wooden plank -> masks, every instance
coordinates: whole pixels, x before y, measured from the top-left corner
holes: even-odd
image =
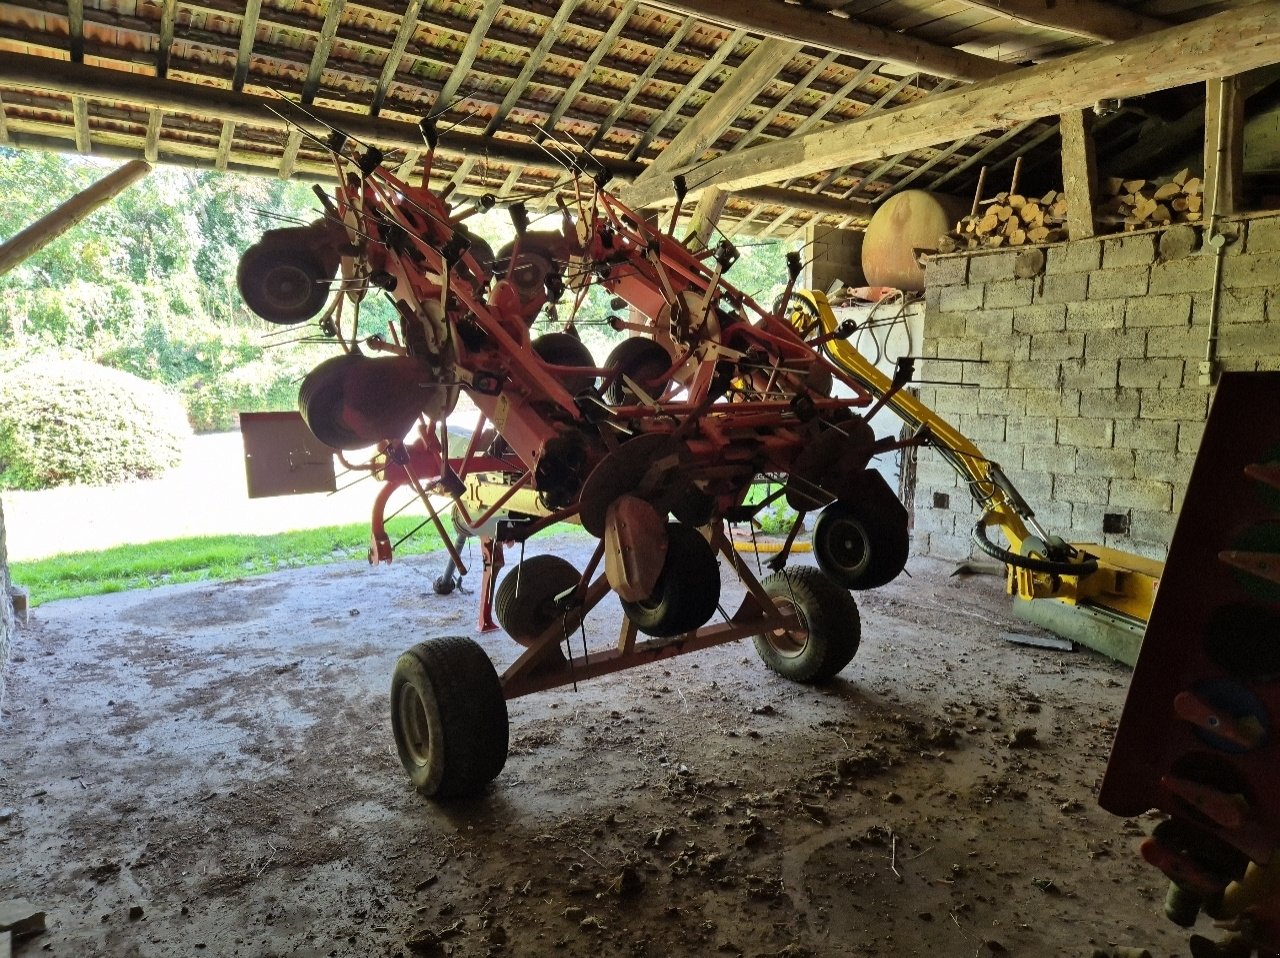
[[[159,110],[151,109],[148,113],[148,120],[144,146],[144,157],[148,162],[153,164],[157,161],[159,137],[163,120],[163,115]]]
[[[672,100],[656,119],[651,123],[636,145],[628,152],[627,159],[635,161],[644,151],[656,136],[661,133],[689,99],[715,73],[746,34],[746,30],[734,30],[729,39],[721,43],[716,51]]]
[[[388,92],[403,58],[405,50],[417,27],[423,0],[409,0],[391,46],[387,52],[379,78],[376,84],[369,111],[370,115],[377,116],[381,110]]]
[[[629,0],[618,13],[614,21],[586,60],[577,68],[575,77],[548,118],[545,128],[553,130],[591,77],[605,55],[611,51],[618,37],[631,19],[639,5],[638,0]],[[541,140],[544,135],[540,133],[534,138]]]
[[[1142,36],[1169,26],[1170,22],[1098,0],[959,0],[968,5],[984,9],[1015,22],[1045,27],[1075,36],[1103,42],[1113,42]]]
[[[653,5],[776,38],[791,40],[868,59],[883,60],[933,75],[969,81],[986,80],[1010,72],[1012,65],[928,42],[877,26],[837,16],[822,10],[768,0],[746,3],[735,0],[657,0]]]
[[[1206,85],[1204,164],[1204,217],[1211,225],[1216,217],[1232,214],[1241,207],[1241,193],[1243,174],[1244,98],[1238,76],[1210,79]]]
[[[92,144],[88,118],[88,108],[87,99],[82,96],[73,96],[72,101],[74,120],[75,142],[77,151],[82,154],[89,154],[92,149]]]
[[[232,90],[241,91],[247,79],[253,46],[256,38],[257,26],[263,0],[247,0],[244,14],[242,20],[235,68],[233,73]]]
[[[84,59],[84,25],[85,19],[84,0],[68,0],[67,11],[70,57],[73,62],[82,63]]]
[[[866,64],[849,80],[835,92],[812,114],[803,120],[792,135],[799,136],[809,132],[817,126],[834,107],[847,100],[851,93],[860,87],[870,75],[874,74],[884,64],[879,61],[871,61]]]
[[[1062,180],[1067,199],[1067,225],[1070,238],[1076,240],[1095,236],[1096,230],[1093,211],[1097,200],[1097,178],[1094,140],[1091,127],[1092,114],[1082,110],[1074,110],[1060,114],[1059,125],[1062,144],[1061,149]]]
[[[156,58],[156,76],[162,79],[167,77],[172,45],[174,40],[177,6],[177,0],[163,0]]]
[[[502,5],[502,0],[486,0],[450,73],[435,102],[435,111],[439,113],[449,107],[461,84],[469,73],[484,39]]]
[[[768,37],[761,42],[742,64],[738,67],[670,142],[651,166],[637,180],[663,176],[665,172],[683,164],[697,161],[778,73],[801,49],[800,44]]]
[[[565,0],[550,21],[544,28],[541,39],[528,56],[518,76],[511,84],[495,115],[491,118],[484,131],[484,136],[491,136],[499,129],[537,71],[543,64],[552,46],[571,15],[578,5],[579,0]]]
[[[748,132],[738,139],[730,151],[737,151],[748,146],[763,133],[777,116],[789,108],[796,98],[810,89],[810,85],[830,67],[839,56],[835,53],[828,53],[811,68],[798,83],[790,85],[788,90],[753,126]]]
[[[228,120],[222,122],[219,140],[214,165],[217,170],[222,171],[226,170],[232,145],[235,124]]]
[[[345,6],[345,0],[328,0],[327,8],[321,29],[314,48],[302,89],[302,103],[310,105],[319,89],[323,73],[334,43],[341,20],[342,12]]]
[[[1013,75],[939,95],[877,117],[847,121],[806,135],[763,145],[708,162],[698,173],[704,183],[733,191],[875,159],[892,150],[908,151],[981,133],[1000,123],[1014,123],[1092,106],[1100,98],[1122,99],[1280,62],[1280,0],[1265,0],[1143,37],[1079,53],[1047,64],[1023,68]],[[645,183],[629,199],[633,205],[644,206],[663,200],[662,192]]]

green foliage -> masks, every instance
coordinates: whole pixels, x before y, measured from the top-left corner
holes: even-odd
[[[36,561],[11,564],[13,581],[30,589],[33,606],[59,599],[115,592],[195,581],[222,581],[267,573],[281,569],[365,559],[369,545],[369,529],[366,523],[264,535],[231,535],[198,537],[150,542],[144,550],[130,544],[95,552],[68,553]],[[413,532],[421,520],[406,515],[388,521],[387,528],[393,542],[409,535],[396,549],[397,558],[431,552],[441,547],[438,536],[429,525]]]
[[[180,403],[163,388],[123,372],[80,361],[37,360],[15,368],[0,381],[0,486],[33,489],[76,483],[99,484],[153,477],[179,462],[189,429]]]

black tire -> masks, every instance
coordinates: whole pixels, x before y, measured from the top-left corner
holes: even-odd
[[[802,683],[815,683],[828,680],[840,672],[854,657],[860,645],[861,627],[857,605],[852,596],[820,571],[810,567],[796,567],[775,573],[763,579],[761,585],[784,613],[795,610],[804,626],[803,633],[773,632],[753,636],[753,641],[758,654],[768,668],[787,679]]]
[[[299,389],[298,408],[305,423],[319,441],[333,448],[350,450],[368,446],[368,442],[342,423],[345,378],[351,364],[363,361],[363,357],[352,353],[332,357],[321,362],[304,377]]]
[[[531,347],[543,362],[553,366],[594,367],[596,362],[589,349],[576,337],[568,333],[556,332],[539,336],[531,342]],[[566,376],[563,382],[570,395],[576,396],[580,393],[595,388],[596,376],[583,374],[576,376]]]
[[[509,739],[508,715],[500,681],[488,656],[476,642],[466,637],[445,637],[417,644],[401,655],[395,666],[391,688],[391,722],[398,755],[416,790],[425,797],[447,798],[477,794],[501,772],[507,758]]]
[[[333,273],[327,273],[318,256],[304,247],[275,242],[254,244],[241,256],[237,271],[237,285],[246,304],[257,315],[273,324],[292,325],[312,319],[322,311],[328,299]]]
[[[439,575],[433,581],[433,590],[436,595],[450,595],[455,589],[458,581],[452,576]]]
[[[627,617],[642,632],[653,637],[671,637],[695,630],[708,622],[717,609],[721,585],[719,565],[714,550],[697,530],[684,524],[669,522],[667,526],[668,550],[663,569],[653,594],[647,599],[634,602],[623,600],[622,607]]]
[[[651,396],[655,397],[665,389],[668,379],[657,380],[672,367],[672,360],[666,350],[654,340],[641,336],[635,336],[621,342],[611,351],[604,364],[604,368],[621,370],[619,375],[614,378],[606,390],[605,397],[608,402],[615,405],[633,403],[636,398],[623,381],[623,375],[632,379]]]
[[[862,590],[879,587],[890,582],[900,574],[908,559],[910,544],[907,511],[882,476],[869,469],[856,497],[839,499],[825,508],[816,522],[812,539],[812,549],[819,566],[830,579],[845,589]]]
[[[555,604],[555,598],[580,582],[581,574],[568,562],[556,555],[537,555],[528,558],[509,570],[495,591],[493,606],[496,619],[513,640],[523,645],[527,645],[542,634],[552,624],[561,618],[562,614]]]

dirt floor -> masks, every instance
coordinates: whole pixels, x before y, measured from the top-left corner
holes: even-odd
[[[45,605],[18,638],[1,738],[0,853],[0,899],[19,894],[48,909],[50,930],[18,946],[20,954],[313,956],[474,955],[1089,956],[1095,947],[1146,945],[1158,956],[1187,954],[1184,935],[1161,916],[1163,882],[1133,851],[1151,822],[1118,820],[1096,808],[1095,797],[1125,693],[1128,671],[1095,655],[1012,646],[1000,637],[1017,624],[994,577],[948,578],[948,565],[917,559],[894,585],[861,596],[863,646],[852,664],[828,687],[798,687],[763,669],[748,641],[510,703],[513,748],[505,770],[482,799],[439,806],[416,796],[394,756],[386,694],[396,655],[425,636],[474,633],[475,594],[433,595],[430,582],[443,562],[428,556],[377,570],[355,565],[291,571],[227,584],[183,586]],[[613,642],[620,616],[615,606],[587,620],[595,642]],[[501,668],[519,649],[501,631],[477,637]],[[592,542],[580,536],[541,541],[582,566]]]

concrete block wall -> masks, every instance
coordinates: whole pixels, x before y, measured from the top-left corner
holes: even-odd
[[[3,504],[0,500],[0,724],[2,724],[5,687],[5,678],[14,624],[13,611],[9,591],[10,583],[8,571]]]
[[[809,261],[800,288],[814,289],[826,292],[837,280],[851,287],[866,285],[861,263],[863,236],[863,231],[811,227],[806,228],[805,238],[806,248],[802,258]]]
[[[1015,250],[939,257],[928,266],[923,352],[921,398],[968,435],[988,458],[998,461],[1049,530],[1071,541],[1099,543],[1163,560],[1201,437],[1212,391],[1197,381],[1208,338],[1215,257],[1207,249],[1165,262],[1158,254],[1159,232],[1079,241],[1048,249],[1044,272],[1029,280],[1014,276]],[[1224,252],[1217,355],[1223,370],[1280,370],[1280,216],[1225,224],[1239,236]],[[933,450],[920,450],[917,467],[915,551],[956,560],[973,554],[970,535],[980,513],[954,472]]]

